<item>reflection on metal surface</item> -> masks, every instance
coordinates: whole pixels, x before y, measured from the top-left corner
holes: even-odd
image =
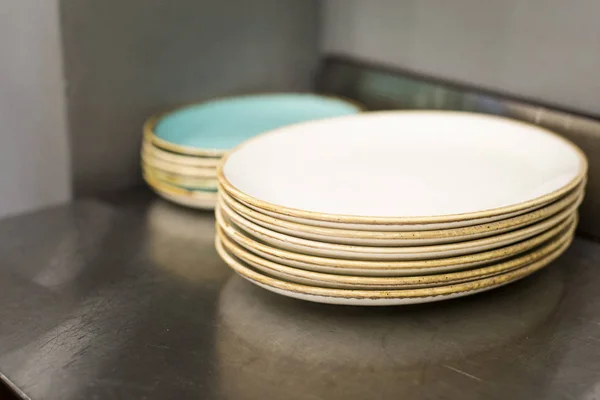
[[[219,263],[213,264],[207,262],[207,253],[216,253],[213,244],[215,233],[215,223],[212,211],[203,211],[188,209],[162,200],[158,200],[150,206],[147,214],[149,243],[149,253],[152,260],[157,266],[185,280],[200,282],[211,280],[217,282],[230,274],[229,270]]]
[[[25,279],[41,286],[51,289],[63,285],[76,278],[88,262],[97,256],[110,228],[115,223],[116,212],[109,207],[95,201],[84,201],[70,209],[54,209],[46,210],[33,214],[36,221],[35,225],[27,225],[28,216],[12,218],[2,221],[7,231],[13,230],[21,234],[16,236],[10,235],[0,242],[0,252],[4,257],[3,262],[12,265],[21,265],[24,259],[28,260],[27,265],[15,271]],[[62,230],[69,233],[66,235],[53,235],[56,230]],[[28,231],[23,233],[23,226],[27,226]]]
[[[440,304],[377,309],[317,305],[278,297],[258,288],[235,276],[224,286],[219,299],[220,324],[216,344],[219,369],[220,389],[226,398],[305,398],[304,387],[309,381],[314,398],[338,399],[371,397],[375,391],[385,388],[385,393],[413,399],[434,398],[445,394],[449,398],[469,398],[468,385],[449,390],[445,376],[457,374],[474,385],[497,374],[497,385],[507,387],[494,393],[500,397],[514,392],[509,383],[514,376],[523,372],[517,364],[510,372],[499,367],[512,360],[502,356],[502,349],[510,346],[532,333],[545,334],[537,330],[555,310],[563,294],[562,271],[552,267],[532,279],[527,279],[511,287],[466,299]],[[478,359],[485,357],[500,358],[496,366],[464,365],[476,353]],[[419,386],[427,383],[427,395]],[[332,379],[343,384],[332,385]]]
[[[176,263],[190,262],[190,268],[204,270],[202,278],[178,275],[157,266],[151,252],[155,246],[172,244],[183,220],[178,220],[169,235],[152,238],[154,201],[153,196],[149,208],[146,201],[126,208],[133,212],[124,212],[101,202],[82,202],[0,222],[0,256],[5,261],[0,267],[0,373],[32,399],[133,398],[196,398],[204,391],[208,376],[196,370],[201,360],[209,360],[205,368],[210,369],[212,318],[215,297],[221,284],[230,274],[212,247],[214,219],[208,213],[191,220],[200,229],[197,244],[205,250],[199,253],[189,242],[173,254]],[[79,272],[57,286],[48,287],[35,282],[41,270],[52,281],[52,271],[56,271],[56,282],[73,268]],[[46,259],[65,242],[71,243],[78,257],[56,257],[53,264]],[[39,242],[40,246],[20,246],[31,240]],[[91,235],[87,239],[72,241],[73,237]],[[225,272],[220,282],[217,274]]]
[[[424,78],[400,71],[392,71],[346,59],[337,57],[329,57],[323,64],[318,82],[318,91],[336,94],[360,101],[370,110],[397,109],[424,109],[459,110],[500,115],[528,122],[548,128],[564,136],[574,142],[587,154],[589,161],[587,192],[585,200],[580,209],[581,220],[579,226],[579,231],[600,237],[600,121],[575,114],[514,100],[508,99],[500,95],[487,94],[472,88],[461,87]]]
[[[511,286],[464,299],[428,305],[383,308],[327,306],[283,298],[235,278],[228,281],[228,269],[212,248],[200,254],[192,245],[181,247],[171,255],[189,263],[206,272],[196,275],[190,270],[178,271],[158,266],[152,251],[156,243],[171,244],[188,217],[176,218],[172,230],[153,227],[155,204],[163,202],[144,189],[142,195],[123,193],[106,203],[87,204],[83,213],[78,203],[0,222],[0,273],[0,374],[24,393],[51,400],[128,398],[132,399],[326,399],[330,400],[467,398],[474,399],[565,399],[592,398],[600,384],[600,244],[579,238],[549,269]],[[84,256],[59,258],[68,263],[75,259],[79,272],[58,286],[44,287],[32,279],[47,266],[43,256],[51,254],[50,246],[94,226],[107,215],[111,221],[101,240],[74,241]],[[214,218],[208,212],[189,215],[200,230],[182,228],[181,232],[198,233],[200,248],[211,247]],[[22,248],[18,243],[28,243],[28,236],[40,242],[40,247]],[[82,218],[77,224],[70,223],[73,212]]]

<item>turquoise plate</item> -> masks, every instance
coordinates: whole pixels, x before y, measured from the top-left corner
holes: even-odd
[[[156,123],[149,127],[158,146],[185,153],[213,155],[227,151],[245,140],[264,132],[284,126],[310,120],[360,113],[361,107],[351,102],[336,98],[310,94],[299,94],[266,94],[226,98],[183,107],[166,114],[155,120]]]

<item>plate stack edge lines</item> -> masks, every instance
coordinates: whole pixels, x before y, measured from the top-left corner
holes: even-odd
[[[569,141],[543,128],[500,117],[449,111],[388,111],[365,113],[286,126],[254,137],[230,150],[216,169],[217,185],[215,247],[225,263],[246,280],[274,293],[312,302],[351,305],[399,305],[445,300],[491,290],[525,278],[555,261],[571,245],[578,222],[577,210],[585,195],[587,164],[586,156]]]

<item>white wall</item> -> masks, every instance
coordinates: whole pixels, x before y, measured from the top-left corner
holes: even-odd
[[[600,2],[596,0],[512,0],[492,1],[468,0],[325,0],[324,24],[322,46],[325,51],[339,53],[406,68],[434,76],[472,84],[600,115]]]
[[[0,0],[0,217],[15,214],[66,201],[70,198],[70,181],[67,135],[65,119],[65,100],[62,75],[58,10],[57,0]]]

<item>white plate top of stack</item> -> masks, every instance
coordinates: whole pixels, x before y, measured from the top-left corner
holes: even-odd
[[[297,214],[308,218],[340,220],[336,216],[351,218],[418,218],[454,216],[481,213],[495,215],[542,204],[555,199],[572,189],[584,179],[587,167],[584,154],[567,140],[543,128],[501,117],[461,112],[433,111],[388,111],[365,113],[298,124],[274,130],[243,143],[229,154],[220,172],[221,183],[238,198],[255,206],[291,215]]]

